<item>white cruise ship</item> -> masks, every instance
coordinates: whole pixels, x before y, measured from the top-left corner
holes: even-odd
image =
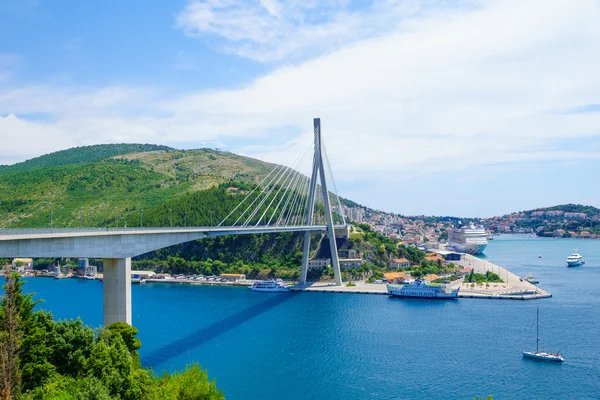
[[[398,297],[409,298],[443,299],[457,299],[459,289],[453,290],[449,293],[445,291],[447,285],[439,284],[432,284],[425,280],[417,280],[413,281],[409,280],[402,285],[387,285],[387,290],[389,295]]]
[[[448,245],[454,248],[458,251],[474,255],[482,253],[488,244],[488,235],[483,227],[480,226],[476,227],[473,223],[468,227],[463,227],[460,229],[448,229]]]
[[[285,292],[289,291],[285,283],[281,282],[273,281],[257,281],[252,284],[251,290],[255,291],[264,292]]]

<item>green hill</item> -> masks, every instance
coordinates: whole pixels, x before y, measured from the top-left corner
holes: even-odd
[[[40,157],[38,161],[24,169],[0,174],[0,227],[48,227],[50,223],[50,212],[52,207],[52,222],[54,227],[106,227],[116,225],[118,216],[120,224],[139,225],[140,210],[143,210],[144,225],[168,226],[174,212],[174,225],[193,225],[210,224],[211,214],[214,222],[226,216],[226,207],[231,207],[239,200],[227,192],[227,182],[232,187],[256,184],[271,171],[274,165],[250,158],[210,149],[181,151],[177,150],[160,150],[124,154],[82,163],[83,157],[91,147],[99,154],[109,154],[127,149],[164,148],[151,145],[100,145],[54,153],[52,158]],[[64,161],[58,158],[57,154],[68,156]],[[49,164],[42,167],[32,168],[43,164]]]
[[[556,211],[571,212],[584,213],[590,218],[600,215],[600,209],[596,208],[596,207],[577,204],[565,204],[563,205],[559,205],[527,211],[529,213],[536,211]]]
[[[162,150],[174,150],[166,146],[147,144],[130,144],[122,143],[120,144],[107,144],[78,147],[55,152],[12,165],[0,165],[0,174],[6,173],[26,171],[47,167],[94,162],[110,157],[124,154]]]

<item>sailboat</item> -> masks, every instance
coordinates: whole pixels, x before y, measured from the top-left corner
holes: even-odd
[[[537,308],[536,329],[536,337],[537,347],[535,352],[529,351],[523,351],[522,353],[524,358],[529,358],[537,360],[549,361],[556,362],[564,362],[564,358],[560,354],[560,352],[554,353],[540,352],[540,348],[539,341],[540,343],[539,330],[539,308]]]

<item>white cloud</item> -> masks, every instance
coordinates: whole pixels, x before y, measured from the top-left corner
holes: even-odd
[[[15,116],[14,114],[10,114],[5,117],[0,116],[0,139],[2,142],[2,149],[0,153],[0,164],[5,163],[11,163],[20,161],[32,154],[44,154],[54,151],[61,150],[61,143],[64,143],[67,133],[56,127],[24,120]]]
[[[361,4],[362,10],[353,10],[348,1],[330,0],[290,0],[286,1],[270,0],[189,0],[187,5],[177,16],[177,26],[191,37],[202,38],[211,35],[227,40],[220,45],[225,51],[262,62],[278,61],[285,59],[300,59],[306,56],[312,56],[339,49],[351,42],[382,35],[398,28],[398,23],[408,17],[423,13],[430,9],[432,4],[440,4],[432,0],[426,1],[401,2],[376,0],[369,4]]]

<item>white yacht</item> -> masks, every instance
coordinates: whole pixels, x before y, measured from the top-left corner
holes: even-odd
[[[539,334],[539,308],[537,309],[536,326],[536,344],[537,344],[535,352],[531,351],[523,351],[522,354],[524,358],[527,358],[544,361],[559,362],[564,362],[564,358],[560,354],[560,352],[554,353],[545,352],[541,352],[539,342],[540,339]]]
[[[579,254],[575,252],[570,255],[569,256],[566,261],[567,261],[567,266],[570,267],[574,267],[579,266],[585,264],[583,257]]]
[[[488,244],[488,235],[483,227],[472,224],[467,227],[465,226],[460,229],[448,229],[448,245],[454,248],[458,251],[474,255],[482,253]]]
[[[285,292],[289,291],[285,283],[281,282],[273,281],[257,281],[252,284],[251,290],[255,291],[264,292]]]
[[[530,273],[525,277],[525,281],[526,281],[532,284],[536,284],[540,282],[534,277],[535,276],[531,273]]]
[[[441,284],[432,284],[425,280],[411,280],[409,276],[403,285],[387,285],[387,291],[389,295],[397,297],[410,298],[444,299],[457,299],[459,289],[455,289],[449,293],[445,291],[447,285]]]

